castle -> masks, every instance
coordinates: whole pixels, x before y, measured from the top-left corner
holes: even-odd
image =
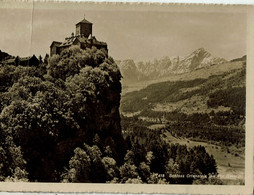
[[[107,53],[108,52],[107,43],[99,41],[92,35],[92,23],[88,21],[84,18],[83,20],[76,24],[76,34],[72,33],[71,37],[67,37],[64,42],[61,42],[53,41],[50,47],[50,56],[54,55],[55,54],[60,54],[64,49],[68,48],[73,45],[75,45],[79,46],[79,48],[83,49],[95,47],[98,49],[105,49]]]

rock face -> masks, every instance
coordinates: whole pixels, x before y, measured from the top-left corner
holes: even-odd
[[[66,79],[65,83],[71,99],[70,103],[74,115],[74,119],[77,123],[78,127],[75,134],[64,139],[59,142],[60,146],[62,144],[63,148],[57,146],[56,150],[63,155],[63,164],[67,159],[70,160],[70,156],[75,148],[81,146],[85,143],[91,146],[96,144],[102,152],[108,147],[111,149],[113,158],[119,163],[123,160],[124,142],[121,131],[119,110],[121,94],[121,82],[120,84],[121,74],[114,60],[105,53],[100,50],[90,49],[84,51],[74,47],[66,50],[67,51],[61,53],[59,61],[55,63],[50,62],[49,67],[56,67],[61,69],[61,65],[67,69],[66,73],[73,73]],[[77,65],[81,66],[74,70],[73,69],[73,65]],[[66,155],[66,150],[69,150],[69,155]],[[54,69],[51,73],[54,75]],[[81,55],[83,59],[79,59]],[[70,148],[70,141],[72,145]]]
[[[198,49],[189,55],[181,61],[180,62],[177,68],[174,72],[175,73],[183,73],[190,72],[194,70],[202,68],[216,64],[220,64],[226,62],[226,60],[222,58],[213,57],[212,55],[203,48],[199,48],[201,49]]]
[[[146,80],[150,80],[168,76],[172,74],[180,74],[193,71],[202,68],[226,62],[226,60],[222,58],[214,57],[208,52],[204,48],[200,48],[185,57],[178,56],[172,57],[165,57],[160,59],[156,59],[152,62],[139,62],[135,64],[133,60],[129,60],[119,61],[118,64],[120,68],[121,72],[123,76],[123,82],[128,83]]]
[[[117,62],[119,66],[120,68],[121,66],[121,74],[124,75],[124,79],[128,82],[129,81],[135,81],[139,80],[139,77],[140,73],[134,61],[130,59],[127,60],[119,61],[117,61]]]

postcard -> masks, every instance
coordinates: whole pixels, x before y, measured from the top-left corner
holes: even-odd
[[[254,96],[252,82],[253,73],[254,7],[245,5],[221,5],[134,3],[50,2],[31,1],[23,2],[1,1],[0,6],[0,179],[0,191],[5,192],[104,193],[122,193],[241,194],[251,194],[253,190],[253,100]]]

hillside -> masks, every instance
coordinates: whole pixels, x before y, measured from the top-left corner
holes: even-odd
[[[136,130],[135,134],[142,138],[145,131],[156,131],[161,136],[164,141],[171,144],[177,144],[191,148],[199,146],[204,146],[209,154],[213,156],[217,164],[218,172],[218,176],[223,184],[238,184],[242,185],[244,182],[245,136],[245,113],[246,91],[246,57],[243,57],[221,64],[211,66],[193,71],[189,73],[174,75],[167,78],[153,80],[153,81],[134,84],[128,88],[123,88],[123,92],[120,109],[124,134],[129,134]],[[132,120],[136,124],[135,128],[131,124]],[[227,177],[230,174],[231,178]],[[136,140],[135,135],[133,139]]]
[[[211,94],[217,91],[230,89],[233,90],[237,88],[245,88],[245,65],[241,62],[232,62],[224,64],[210,67],[206,69],[202,69],[186,74],[179,75],[168,78],[168,81],[152,84],[145,88],[138,91],[134,91],[123,95],[121,103],[121,111],[126,112],[135,112],[144,110],[147,108],[151,108],[155,111],[161,111],[170,112],[176,110],[186,113],[199,112],[209,112],[211,111],[206,104],[206,102]]]
[[[144,62],[138,62],[136,63],[132,60],[125,60],[117,62],[120,68],[123,78],[122,82],[124,86],[134,83],[144,81],[148,81],[160,78],[164,78],[170,76],[184,73],[188,73],[196,70],[227,62],[226,60],[222,58],[214,57],[208,52],[203,48],[200,48],[185,57],[178,56],[172,57],[164,57],[160,59],[155,59],[151,62],[152,61]]]
[[[201,125],[205,123],[209,122],[210,126],[226,126],[232,128],[236,128],[240,129],[244,128],[245,114],[245,93],[246,89],[245,84],[245,79],[246,75],[245,70],[245,61],[239,62],[232,62],[218,66],[222,67],[225,65],[233,69],[216,69],[217,74],[215,74],[214,66],[207,69],[202,69],[189,73],[189,77],[185,74],[168,81],[152,84],[142,89],[124,94],[122,97],[120,109],[121,113],[126,116],[136,116],[141,119],[157,123],[164,123],[168,122],[173,123],[180,120],[182,122],[193,123]]]

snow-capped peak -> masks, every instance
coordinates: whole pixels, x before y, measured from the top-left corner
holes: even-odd
[[[160,59],[155,59],[152,61],[135,63],[133,60],[126,60],[118,63],[122,74],[126,81],[129,79],[133,81],[135,80],[154,79],[161,77],[167,76],[171,74],[179,74],[194,71],[194,70],[206,67],[217,64],[220,64],[226,62],[226,60],[222,58],[214,57],[208,52],[203,48],[199,48],[190,54],[185,57],[178,56],[170,57],[164,57]]]
[[[203,48],[199,48],[190,54],[184,59],[182,60],[180,64],[177,68],[175,72],[176,73],[181,73],[190,72],[197,69],[213,65],[214,64],[219,64],[225,62],[226,62],[226,60],[221,58],[214,57],[208,52]]]

